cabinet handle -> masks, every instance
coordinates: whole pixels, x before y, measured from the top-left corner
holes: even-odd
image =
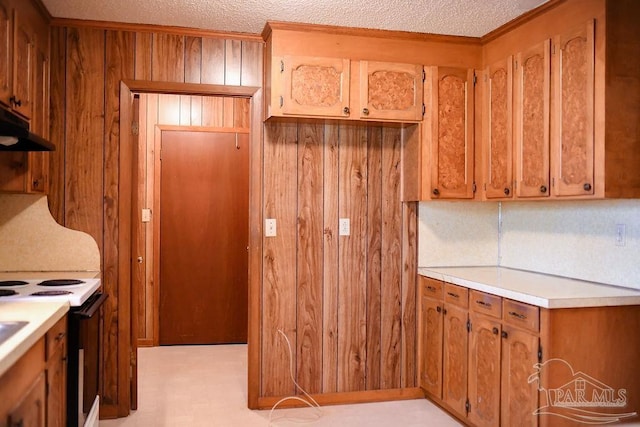
[[[36,179],[37,180],[33,180],[32,186],[34,187],[32,188],[37,188],[39,187],[39,183],[40,181]]]
[[[501,336],[502,338],[507,339],[508,337],[508,333],[506,331],[502,331]]]
[[[493,304],[485,302],[481,300],[477,300],[476,303],[479,305],[484,306],[488,308],[491,308]]]
[[[504,194],[507,196],[509,196],[510,192],[510,189],[509,188],[505,188],[504,190]]]
[[[451,292],[447,292],[448,295],[454,298],[458,299],[459,297],[459,295]]]
[[[540,192],[544,194],[545,193],[547,192],[547,186],[543,185],[541,186],[540,187]]]
[[[443,309],[439,306],[437,306],[436,310],[439,314],[442,310]]]
[[[508,314],[513,317],[517,318],[521,320],[523,320],[527,319],[527,316],[516,312],[510,311]]]
[[[447,311],[445,307],[443,310],[443,314],[446,315],[447,313]]]
[[[436,188],[435,187],[432,191],[432,194],[435,196],[439,196],[440,194],[439,190]]]
[[[497,327],[493,327],[492,332],[494,333],[492,334],[498,335],[499,333],[499,331]]]
[[[346,115],[350,114],[350,108],[348,107],[344,107],[343,109],[343,113]]]
[[[17,99],[15,96],[15,95],[10,97],[10,102],[16,106],[18,106],[18,107],[22,105],[21,100]]]
[[[55,338],[55,341],[58,342],[64,338],[66,334],[65,332],[60,332],[60,334],[59,332]]]
[[[429,285],[428,284],[427,289],[433,292],[437,291],[436,290],[435,287]]]
[[[592,187],[590,183],[585,183],[583,187],[584,189],[584,191],[591,191]]]
[[[365,116],[370,114],[369,113],[369,112],[368,108],[363,108],[362,112]]]

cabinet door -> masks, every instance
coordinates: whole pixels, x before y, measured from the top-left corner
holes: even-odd
[[[429,94],[426,99],[427,103],[425,119],[426,132],[425,137],[430,145],[430,175],[429,198],[466,199],[473,198],[474,130],[473,108],[474,104],[474,70],[466,69],[435,67],[427,67],[427,80],[430,81]]]
[[[8,414],[8,427],[45,427],[45,376],[42,372],[30,389],[12,411]]]
[[[469,369],[469,419],[475,426],[500,426],[500,370],[501,342],[500,338],[501,326],[500,321],[486,316],[470,314],[471,330],[470,334]]]
[[[594,56],[594,22],[590,21],[587,25],[556,37],[554,41],[554,132],[552,161],[554,162],[554,194],[560,196],[588,195],[594,193]]]
[[[32,113],[31,126],[31,130],[35,133],[47,139],[49,135],[49,73],[50,67],[48,53],[48,46],[38,43],[36,48],[33,78],[33,100],[34,98]]]
[[[407,64],[360,61],[360,100],[359,117],[365,119],[378,119],[404,121],[420,121],[422,117],[423,95],[423,67],[419,65]]]
[[[431,298],[423,297],[421,305],[421,313],[419,358],[420,362],[420,387],[434,397],[442,399],[442,370],[443,348],[443,318],[442,301],[436,300]]]
[[[35,51],[35,35],[31,29],[16,13],[14,16],[14,24],[15,28],[14,39],[14,57],[13,90],[14,101],[12,107],[26,118],[31,118],[33,89],[33,79]]]
[[[28,152],[28,174],[27,191],[34,193],[46,193],[48,189],[49,161],[49,153],[45,152]]]
[[[512,122],[512,67],[513,61],[511,55],[508,58],[491,65],[485,69],[484,76],[485,100],[484,104],[485,112],[484,116],[485,120],[483,141],[484,175],[484,189],[486,198],[513,198],[513,163]]]
[[[502,381],[501,390],[502,396],[501,417],[503,426],[538,426],[538,417],[533,415],[538,407],[538,385],[535,381],[529,385],[528,378],[533,372],[534,366],[538,361],[539,339],[535,334],[505,325],[502,334]]]
[[[516,182],[517,197],[542,197],[549,196],[549,154],[550,74],[550,39],[516,55],[515,70],[515,105],[514,109],[515,119]]]
[[[25,180],[27,175],[28,153],[24,152],[17,152],[7,151],[5,152],[0,152],[0,192],[24,192],[26,188],[25,185]]]
[[[66,351],[62,345],[57,352],[52,355],[47,363],[47,389],[48,393],[47,398],[47,427],[64,427],[66,423]]]
[[[461,416],[466,416],[467,380],[467,372],[468,342],[467,319],[467,310],[448,304],[444,307],[444,335],[443,368],[443,401],[453,410]]]
[[[281,94],[280,103],[282,114],[289,115],[349,117],[349,93],[350,63],[348,59],[334,58],[300,57],[287,56],[280,60],[274,59],[274,67],[280,67],[279,72],[281,76],[281,88],[275,92]]]
[[[13,38],[12,33],[12,13],[7,0],[0,0],[0,103],[10,107],[12,77],[13,71],[11,66],[12,62],[12,42]]]

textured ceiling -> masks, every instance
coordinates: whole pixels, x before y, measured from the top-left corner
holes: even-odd
[[[441,34],[472,36],[481,36],[548,0],[42,0],[53,17],[132,23],[153,24],[247,33],[260,33],[268,20],[296,22]]]

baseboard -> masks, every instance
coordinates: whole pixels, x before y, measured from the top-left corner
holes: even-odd
[[[153,339],[149,338],[145,338],[143,339],[138,339],[137,342],[137,346],[140,347],[152,347],[154,346]]]
[[[424,392],[418,387],[410,388],[345,392],[314,394],[310,395],[321,405],[337,405],[401,400],[420,399],[425,398]],[[260,397],[258,400],[258,409],[269,409],[285,396],[277,397]],[[307,406],[298,400],[289,400],[281,403],[278,407],[283,408],[303,407]]]

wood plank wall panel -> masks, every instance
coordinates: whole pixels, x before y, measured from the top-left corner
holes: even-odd
[[[118,319],[117,279],[113,263],[118,256],[114,241],[118,227],[117,206],[121,202],[117,183],[119,171],[119,138],[117,126],[119,115],[114,99],[119,97],[116,87],[122,79],[214,83],[223,84],[227,81],[236,81],[247,85],[260,86],[262,81],[262,42],[232,40],[229,56],[233,61],[225,70],[225,39],[212,37],[201,38],[178,34],[110,30],[68,26],[52,28],[51,73],[51,138],[57,148],[50,161],[52,182],[49,197],[51,210],[57,221],[66,226],[88,232],[96,239],[104,258],[105,275],[104,286],[109,295],[103,331],[104,348],[102,372],[103,384],[101,404],[107,417],[113,417],[129,404],[119,400],[117,349]],[[208,100],[217,107],[207,113],[206,119],[201,97],[180,99],[177,105],[178,123],[201,125],[223,125],[223,113],[234,126],[248,127],[249,101],[233,99],[225,113],[223,99]],[[147,284],[137,303],[145,305],[144,317],[137,320],[143,326],[141,338],[150,339],[155,325],[148,309],[154,291],[152,253],[153,246],[147,239],[153,234],[148,232],[145,252]],[[148,146],[144,158],[147,169],[153,165],[153,148]],[[146,192],[147,205],[153,202],[153,192]],[[148,105],[147,111],[158,109],[157,103]],[[148,128],[147,135],[153,135],[153,128]]]
[[[366,128],[361,126],[341,125],[341,136],[339,144],[339,171],[340,175],[339,190],[339,218],[350,218],[350,236],[339,236],[339,262],[338,353],[339,357],[338,374],[338,391],[343,392],[365,390],[366,340],[366,308],[367,188],[367,151]]]
[[[381,375],[381,388],[400,388],[401,354],[401,273],[402,251],[402,217],[400,172],[401,132],[399,128],[384,128],[382,134],[382,205],[381,209],[382,225],[382,263],[385,267],[382,271],[381,314],[381,358],[382,362]]]
[[[309,393],[320,393],[322,389],[322,311],[323,269],[322,258],[318,254],[323,242],[323,128],[322,124],[305,124],[298,127],[298,187],[297,274],[297,380],[301,387]]]
[[[402,230],[402,347],[402,358],[401,387],[417,387],[417,325],[418,295],[417,290],[418,282],[418,252],[417,248],[418,242],[418,202],[403,203],[402,208],[403,225]]]
[[[381,357],[381,303],[382,281],[382,188],[383,184],[382,167],[382,127],[370,127],[368,131],[368,157],[367,204],[367,318],[367,342],[366,389],[371,390],[379,388],[382,362]]]
[[[289,395],[295,392],[293,383],[289,375],[289,363],[297,367],[296,352],[296,316],[297,300],[296,287],[297,173],[297,126],[293,124],[265,124],[264,166],[264,217],[277,219],[277,237],[263,237],[263,256],[262,371],[262,395],[267,396]],[[286,343],[278,331],[286,335],[291,343],[292,354],[289,354]]]

